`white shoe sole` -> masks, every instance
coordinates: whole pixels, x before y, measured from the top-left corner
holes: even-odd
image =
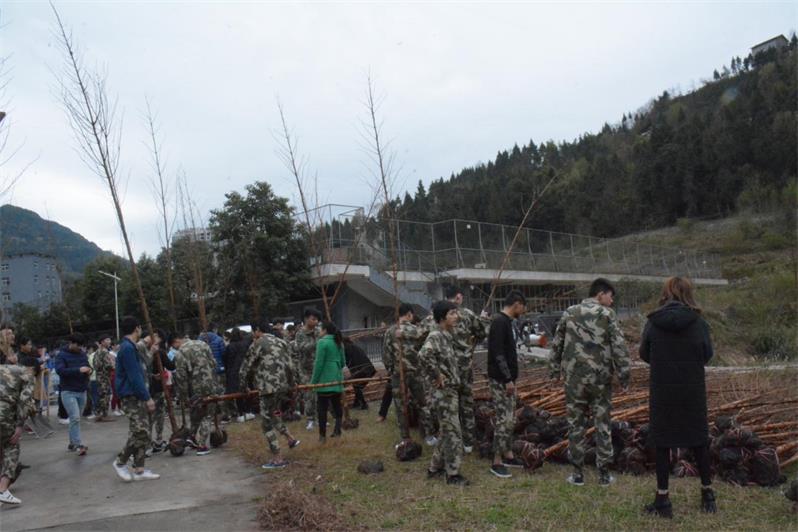
[[[504,475],[497,472],[492,469],[490,469],[490,472],[494,475],[499,478],[512,478],[512,475],[508,473],[509,474]]]

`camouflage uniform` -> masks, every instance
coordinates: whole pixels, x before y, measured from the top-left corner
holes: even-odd
[[[471,447],[474,445],[476,429],[474,411],[473,384],[474,380],[473,361],[474,345],[486,338],[490,323],[488,319],[477,316],[473,311],[464,307],[457,308],[458,320],[452,332],[453,344],[457,359],[460,374],[459,407],[459,412],[462,428],[464,445]]]
[[[493,379],[489,379],[489,389],[496,414],[493,443],[493,453],[504,455],[512,450],[513,436],[515,425],[515,414],[516,398],[515,394],[508,396],[505,384]]]
[[[215,394],[219,390],[215,376],[216,363],[210,348],[206,343],[200,340],[190,340],[183,343],[179,350],[179,355],[175,359],[176,371],[176,383],[180,397],[186,403],[190,403],[195,399]],[[212,418],[216,410],[214,404],[206,405],[196,404],[190,410],[191,433],[195,435],[196,441],[199,446],[207,447],[212,425]]]
[[[120,401],[122,408],[129,420],[129,431],[128,438],[125,449],[119,454],[117,462],[121,464],[126,463],[129,457],[133,456],[133,468],[143,468],[146,456],[146,449],[150,442],[149,431],[149,412],[147,406],[147,402],[140,400],[134,396],[121,397]]]
[[[33,400],[33,382],[28,372],[22,367],[11,365],[0,365],[0,456],[0,477],[7,477],[13,482],[16,478],[19,461],[20,448],[19,443],[13,445],[9,442],[17,427],[21,428],[24,424],[25,420],[35,412],[35,408]]]
[[[104,348],[100,347],[95,353],[93,361],[98,387],[98,404],[94,406],[97,417],[104,417],[108,415],[108,406],[110,397],[112,392],[111,381],[111,375],[114,369],[114,365],[111,359],[109,352]]]
[[[450,333],[439,329],[430,333],[419,352],[419,358],[431,389],[430,394],[440,427],[440,436],[431,460],[430,470],[444,470],[448,476],[458,475],[463,455],[463,443],[459,411],[461,382],[457,356],[453,347],[453,339]],[[440,375],[443,379],[443,387],[439,388],[435,385]]]
[[[262,429],[272,454],[279,453],[278,433],[287,436],[288,433],[281,416],[281,405],[289,399],[290,392],[295,383],[295,370],[290,344],[275,336],[266,334],[251,344],[242,363],[240,371],[240,380],[242,388],[256,389],[260,390],[260,410]]]
[[[630,375],[630,356],[613,310],[599,304],[595,298],[588,298],[566,310],[559,322],[552,342],[550,360],[552,374],[557,377],[564,373],[567,413],[569,425],[569,456],[573,465],[581,469],[584,463],[584,437],[589,416],[592,411],[596,432],[596,461],[599,468],[607,467],[612,462],[613,452],[611,437],[611,383],[613,374],[617,373],[621,386],[627,386]]]
[[[292,345],[295,358],[295,362],[301,383],[306,384],[310,383],[312,373],[315,360],[316,348],[316,342],[321,335],[321,331],[320,327],[316,327],[313,331],[308,331],[306,327],[302,326],[296,333],[294,341]],[[313,390],[308,390],[302,393],[302,397],[306,416],[310,420],[315,420],[315,412],[316,398]]]
[[[422,437],[435,435],[434,425],[427,399],[427,390],[421,372],[418,350],[418,343],[423,339],[427,332],[424,328],[416,326],[408,322],[392,325],[388,328],[383,339],[383,363],[391,378],[391,385],[397,417],[402,439],[406,439],[410,437],[408,425],[404,419],[404,412],[401,391],[401,384],[398,363],[400,342],[396,337],[397,328],[401,331],[402,339],[401,343],[405,385],[407,393],[408,407],[418,412],[421,433]]]

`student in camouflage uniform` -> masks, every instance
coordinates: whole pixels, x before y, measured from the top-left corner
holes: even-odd
[[[291,391],[295,384],[296,370],[294,366],[291,349],[288,343],[272,334],[272,330],[267,321],[257,326],[258,336],[251,344],[242,363],[240,371],[240,383],[242,388],[260,390],[260,413],[263,432],[273,455],[273,459],[261,466],[265,469],[276,469],[284,467],[289,463],[282,458],[277,434],[282,434],[288,441],[289,448],[295,447],[301,442],[292,437],[282,420],[281,407],[289,398]]]
[[[630,375],[630,356],[614,312],[611,308],[616,290],[608,280],[600,278],[591,283],[589,298],[567,309],[559,322],[552,342],[550,360],[553,377],[558,379],[564,376],[569,434],[569,457],[576,471],[567,479],[571,484],[584,485],[583,470],[585,451],[585,434],[589,417],[592,412],[595,428],[596,451],[600,485],[605,486],[614,481],[607,468],[612,463],[613,451],[611,436],[611,387],[613,374],[617,374],[619,381],[624,388],[628,387]]]
[[[440,427],[439,439],[434,451],[428,471],[428,477],[432,478],[445,473],[447,484],[458,485],[467,485],[468,481],[459,473],[463,455],[463,445],[459,411],[461,383],[457,355],[453,347],[452,331],[457,323],[458,317],[456,305],[448,301],[439,301],[433,307],[433,318],[438,325],[438,329],[431,332],[419,352],[419,358],[431,389],[431,397]]]
[[[121,341],[116,360],[115,387],[125,413],[129,419],[129,430],[127,442],[113,464],[116,473],[123,481],[142,480],[154,480],[161,477],[144,467],[146,458],[146,449],[149,443],[149,412],[155,411],[155,404],[150,396],[148,388],[149,373],[147,363],[137,345],[141,336],[141,326],[135,318],[128,316],[121,319],[120,332],[125,335]],[[133,457],[133,471],[128,470],[127,461]]]
[[[106,335],[100,338],[99,346],[94,355],[93,362],[98,388],[98,403],[95,407],[96,417],[95,421],[99,422],[110,421],[116,420],[108,417],[108,412],[109,402],[112,391],[111,380],[111,376],[114,370],[114,364],[108,351],[111,345],[111,338]]]
[[[460,388],[459,392],[460,400],[459,408],[463,437],[464,450],[467,454],[472,451],[476,435],[476,427],[474,413],[473,385],[474,381],[473,356],[475,345],[487,337],[490,321],[487,315],[478,316],[472,311],[463,305],[463,292],[457,286],[448,286],[445,292],[446,298],[457,307],[458,321],[451,334],[454,342],[453,346],[456,354],[460,373]]]
[[[320,336],[319,323],[322,317],[321,313],[315,308],[306,308],[303,313],[304,326],[297,330],[292,346],[294,353],[296,365],[302,385],[309,383],[313,370],[316,351],[316,343]],[[306,430],[312,430],[314,425],[316,398],[314,392],[309,390],[302,393],[302,398],[304,406],[304,413],[307,418]]]
[[[387,329],[383,339],[383,362],[386,370],[391,378],[391,389],[397,415],[397,419],[402,439],[407,440],[410,436],[408,420],[404,419],[403,401],[398,363],[400,347],[404,371],[405,388],[408,395],[407,400],[409,409],[415,409],[418,414],[422,438],[426,438],[428,445],[433,445],[437,443],[434,426],[430,410],[427,403],[427,393],[421,371],[418,352],[419,344],[426,335],[427,331],[422,327],[413,325],[414,312],[411,306],[403,303],[399,308],[399,321]]]
[[[209,440],[212,424],[212,419],[215,412],[215,404],[202,404],[200,399],[217,393],[219,389],[215,376],[216,362],[211,349],[207,343],[201,340],[187,340],[181,344],[178,355],[175,360],[175,380],[179,395],[182,401],[190,406],[190,414],[191,432],[194,437],[193,441],[189,442],[195,445],[197,455],[202,456],[210,454]]]
[[[35,405],[33,399],[33,382],[30,375],[22,366],[0,364],[0,456],[0,503],[17,505],[22,502],[10,493],[9,487],[16,480],[19,463],[20,448],[19,444],[23,431],[25,420],[35,412]]]

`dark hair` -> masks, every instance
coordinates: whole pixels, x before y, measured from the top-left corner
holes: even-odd
[[[412,305],[411,305],[407,303],[403,303],[399,306],[398,311],[398,315],[400,316],[404,316],[408,314],[409,313],[414,313],[414,309],[413,309]]]
[[[272,334],[273,329],[268,319],[263,319],[259,321],[253,326],[251,326],[253,332],[257,330],[265,334]]]
[[[591,283],[588,295],[588,297],[594,297],[600,293],[605,292],[610,292],[614,295],[616,294],[616,290],[612,283],[608,280],[604,278],[597,278]]]
[[[321,328],[329,335],[333,335],[336,343],[340,348],[343,344],[343,337],[340,331],[336,325],[331,321],[325,321],[321,324]]]
[[[320,311],[318,309],[310,307],[306,307],[303,312],[303,319],[306,319],[311,316],[315,316],[318,320],[322,320],[322,315]]]
[[[436,302],[433,306],[432,309],[433,318],[436,323],[439,323],[445,319],[448,312],[457,308],[453,303],[447,300],[446,300]]]
[[[170,333],[167,340],[167,344],[170,348],[174,343],[175,341],[180,339],[181,335],[178,333]]]
[[[458,287],[459,286],[453,285],[446,285],[444,288],[444,295],[445,299],[450,300],[455,298],[459,294],[463,294],[463,290]]]
[[[107,334],[102,334],[98,339],[98,344],[103,342],[106,339],[111,339],[111,336]]]
[[[504,299],[504,306],[510,307],[516,303],[522,303],[525,307],[526,303],[526,299],[524,295],[518,290],[511,290]]]
[[[166,341],[169,335],[162,329],[155,329],[154,332],[160,339],[161,340],[161,344]]]
[[[295,324],[291,324],[286,327],[286,330],[290,332],[290,331],[294,331],[296,329],[296,325]]]
[[[12,325],[7,323],[3,323],[5,324],[0,325],[0,330],[8,330],[15,331],[15,327]]]
[[[140,322],[135,318],[131,316],[126,316],[121,319],[120,325],[120,333],[124,336],[132,334],[136,328],[140,326]]]
[[[207,330],[209,332],[216,332],[216,331],[218,327],[216,323],[212,322],[211,321],[208,325]]]
[[[83,335],[79,333],[73,333],[67,337],[67,342],[69,343],[73,343],[77,344],[81,346],[84,345],[84,340],[85,342]]]
[[[23,335],[23,336],[18,337],[16,340],[17,346],[21,347],[30,341],[32,340],[28,337]]]
[[[231,342],[237,342],[241,340],[242,338],[242,333],[240,329],[236,327],[230,331],[229,336]]]
[[[277,319],[273,321],[272,325],[275,326],[278,324],[282,324],[283,325],[285,324],[285,320],[281,319]]]

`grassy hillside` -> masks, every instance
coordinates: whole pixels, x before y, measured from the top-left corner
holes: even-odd
[[[688,249],[700,249],[718,254],[721,259],[722,274],[731,283],[726,287],[704,287],[698,289],[698,299],[712,328],[720,363],[735,364],[757,361],[797,360],[798,356],[798,240],[796,236],[795,210],[772,214],[748,214],[719,220],[699,222],[680,220],[676,226],[628,237],[633,240]],[[644,310],[654,309],[656,299],[652,299]]]

